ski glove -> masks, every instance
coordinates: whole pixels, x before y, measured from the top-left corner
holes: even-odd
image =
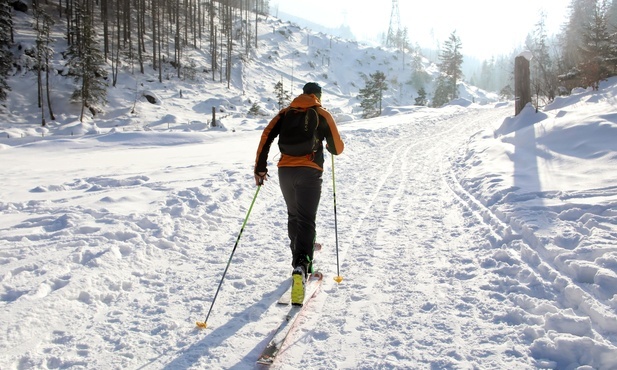
[[[254,175],[257,187],[258,186],[264,185],[264,182],[267,181],[267,172],[258,172],[260,173],[255,173]]]

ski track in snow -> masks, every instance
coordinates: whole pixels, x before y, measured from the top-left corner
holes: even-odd
[[[339,258],[342,283],[337,284],[332,185],[330,161],[327,157],[322,198],[318,218],[318,238],[324,246],[317,262],[327,276],[321,291],[306,308],[306,313],[272,369],[354,369],[470,368],[470,363],[483,368],[527,368],[564,366],[563,358],[576,362],[578,341],[592,341],[598,368],[617,367],[615,307],[606,306],[604,292],[588,288],[597,272],[573,267],[566,255],[580,234],[589,236],[584,243],[603,242],[615,235],[615,215],[580,205],[555,209],[554,222],[570,223],[574,229],[571,237],[534,234],[533,225],[517,222],[517,212],[534,212],[525,202],[539,197],[584,198],[595,194],[532,194],[525,196],[509,194],[509,204],[481,198],[472,184],[465,182],[466,138],[511,114],[511,107],[462,109],[449,107],[384,118],[385,125],[372,130],[340,125],[347,151],[335,160]],[[286,218],[274,165],[270,165],[272,176],[260,192],[204,332],[195,328],[194,322],[203,320],[211,303],[229,256],[255,191],[251,171],[252,157],[260,132],[254,132],[244,162],[237,162],[220,173],[208,169],[213,160],[205,153],[189,158],[186,163],[145,171],[111,168],[109,173],[69,180],[63,184],[42,184],[30,188],[34,200],[1,202],[2,217],[13,220],[12,227],[0,229],[0,315],[20,318],[3,324],[0,351],[13,355],[0,357],[0,368],[127,368],[132,369],[251,368],[286,311],[274,304],[284,290],[290,270]],[[592,233],[583,229],[585,214],[594,212],[606,218],[606,225],[596,225]],[[121,206],[132,201],[149,201],[151,212],[143,215]],[[37,192],[58,194],[51,200],[36,200]],[[51,310],[71,315],[48,316]],[[597,189],[604,197],[612,189]],[[115,197],[120,189],[125,199]]]
[[[341,218],[342,230],[344,284],[329,290],[318,324],[306,347],[302,359],[294,358],[281,368],[292,368],[295,364],[311,368],[352,368],[356,369],[433,367],[442,368],[464,367],[473,359],[489,368],[520,367],[529,365],[520,354],[514,333],[503,324],[493,320],[493,316],[502,309],[499,303],[487,301],[489,294],[481,288],[485,282],[477,253],[491,247],[484,236],[491,228],[482,222],[470,222],[444,180],[443,165],[447,154],[455,149],[461,133],[472,134],[482,126],[478,123],[495,120],[504,112],[478,111],[481,116],[453,114],[444,118],[420,117],[403,125],[377,131],[368,135],[354,135],[354,141],[368,136],[370,144],[353,151],[346,159],[349,166],[340,170],[350,175],[341,186],[345,207]],[[333,352],[340,354],[337,363],[327,362]],[[494,353],[494,341],[502,343],[501,352]],[[387,297],[382,301],[372,300],[376,296]],[[382,352],[375,353],[371,348],[383,348]],[[326,362],[319,362],[320,354]]]

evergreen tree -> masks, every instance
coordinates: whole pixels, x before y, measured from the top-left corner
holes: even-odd
[[[431,82],[431,78],[430,74],[426,72],[422,63],[422,55],[417,51],[412,58],[411,65],[412,70],[411,75],[409,82],[412,86],[418,90],[430,82]]]
[[[583,84],[597,90],[599,86],[599,82],[610,75],[608,69],[610,63],[612,59],[611,36],[608,31],[608,25],[606,19],[606,2],[602,0],[600,1],[595,1],[591,22],[585,27],[582,36],[582,44],[580,48],[583,59],[579,66],[583,80]]]
[[[539,105],[538,100],[545,99],[549,102],[555,99],[557,88],[557,81],[556,74],[553,70],[553,62],[549,50],[549,43],[545,28],[545,22],[546,14],[540,13],[540,19],[536,25],[532,35],[528,36],[527,41],[527,48],[532,52],[533,58],[531,61],[531,82],[532,88],[535,92],[536,96],[536,106]]]
[[[261,109],[257,103],[253,103],[251,107],[248,112],[248,114],[253,116],[257,116],[261,113],[260,112]]]
[[[448,103],[451,99],[450,84],[449,80],[446,76],[442,74],[437,78],[435,91],[433,99],[431,105],[433,107],[440,107]]]
[[[0,3],[0,101],[3,101],[7,99],[7,95],[10,88],[7,82],[8,75],[12,68],[12,54],[10,50],[10,46],[12,43],[12,31],[13,27],[11,11],[8,0],[1,0]]]
[[[279,81],[280,82],[277,82],[274,88],[277,99],[279,110],[281,109],[289,103],[291,97],[290,96],[289,92],[284,89],[284,87],[283,83]]]
[[[69,64],[71,71],[75,76],[75,81],[82,82],[72,95],[73,100],[81,102],[81,108],[80,121],[83,121],[85,107],[89,109],[94,116],[100,104],[106,104],[106,92],[107,84],[105,80],[107,73],[104,67],[104,61],[103,54],[96,40],[95,29],[92,21],[89,0],[82,0],[82,2],[77,2],[75,10],[75,19],[71,33],[75,36],[74,40],[69,49]]]
[[[437,84],[434,101],[434,106],[440,106],[458,97],[458,82],[463,78],[462,69],[463,58],[462,51],[462,44],[460,40],[456,35],[455,30],[444,43],[443,49],[440,51],[439,60],[439,68],[441,75],[438,79]]]
[[[418,91],[418,97],[415,98],[415,105],[418,106],[425,106],[427,102],[427,94],[424,88],[422,86]]]
[[[496,91],[495,80],[496,75],[495,68],[496,70],[495,62],[495,58],[493,57],[489,60],[483,61],[481,68],[480,76],[477,83],[477,86],[483,89],[491,91]]]
[[[608,5],[606,13],[606,20],[608,25],[609,33],[613,33],[617,32],[617,1],[613,0]]]
[[[586,27],[593,22],[592,20],[595,6],[597,0],[572,0],[570,6],[570,13],[568,21],[564,27],[564,32],[560,35],[561,57],[562,73],[569,73],[575,75],[577,74],[579,64],[584,61],[583,57],[579,51],[584,42],[583,35]]]
[[[362,118],[371,118],[380,116],[382,111],[383,92],[389,89],[386,80],[386,75],[382,72],[378,71],[373,74],[369,74],[369,78],[365,78],[365,87],[359,90],[359,95],[358,97],[361,101],[361,106],[363,110]]]
[[[611,75],[617,74],[617,39],[616,41],[617,33],[617,0],[613,0],[610,4],[607,9],[605,18],[609,35],[611,35],[611,41],[609,47],[609,57],[608,64],[610,68]]]

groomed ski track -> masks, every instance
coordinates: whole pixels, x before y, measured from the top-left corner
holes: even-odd
[[[397,369],[426,368],[466,368],[473,364],[488,368],[532,368],[532,363],[518,332],[500,318],[508,313],[500,299],[491,298],[491,276],[482,266],[483,259],[509,237],[510,230],[497,220],[487,219],[473,206],[477,201],[459,190],[460,186],[451,170],[453,158],[464,154],[465,143],[474,133],[498,123],[511,114],[512,107],[464,109],[454,106],[437,111],[425,110],[374,120],[374,128],[354,129],[354,123],[340,125],[346,144],[345,155],[335,158],[340,270],[344,281],[339,285],[331,278],[336,275],[331,163],[327,157],[322,199],[318,221],[319,240],[324,244],[320,264],[327,267],[322,293],[314,299],[303,322],[292,336],[289,346],[272,367],[279,369],[316,368],[323,369]]]
[[[465,108],[453,106],[437,110],[420,108],[412,112],[372,120],[373,124],[342,123],[339,128],[346,144],[345,154],[335,158],[335,167],[341,284],[335,283],[336,269],[331,158],[327,156],[321,203],[318,218],[318,239],[323,246],[318,263],[325,275],[320,294],[313,298],[271,369],[405,369],[428,368],[533,368],[526,345],[520,342],[521,333],[500,319],[508,311],[502,300],[492,297],[490,272],[482,266],[482,260],[502,244],[503,226],[484,218],[481,211],[472,207],[476,200],[457,191],[460,186],[451,170],[453,158],[464,155],[465,144],[473,134],[499,123],[512,114],[513,106]],[[289,255],[286,236],[286,216],[279,191],[273,151],[270,177],[261,192],[224,286],[208,330],[197,334],[202,339],[185,346],[173,356],[164,355],[143,367],[148,368],[164,363],[166,369],[193,368],[251,369],[286,311],[274,303],[286,287]],[[209,265],[206,286],[213,287],[220,276],[212,273]],[[251,265],[257,272],[252,279],[242,274]],[[210,304],[208,294],[204,291],[203,306]]]
[[[487,291],[490,279],[482,265],[483,258],[500,242],[504,230],[468,205],[475,199],[462,197],[456,190],[458,185],[451,171],[452,158],[464,154],[465,141],[478,131],[499,123],[512,112],[510,108],[464,110],[449,106],[438,116],[422,111],[385,119],[379,123],[387,127],[345,136],[349,149],[337,168],[337,191],[343,284],[330,284],[322,298],[323,306],[316,310],[318,318],[304,326],[304,342],[281,368],[407,369],[418,368],[468,368],[473,364],[488,368],[525,368],[531,366],[516,332],[496,318],[505,313],[505,307]],[[328,207],[328,199],[323,199],[322,208]]]

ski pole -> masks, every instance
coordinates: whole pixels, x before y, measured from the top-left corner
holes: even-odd
[[[337,270],[337,276],[333,279],[339,284],[344,278],[340,275],[339,264],[339,254],[338,239],[337,222],[336,199],[335,181],[334,160],[334,155],[331,154],[332,162],[332,170],[333,192],[334,213],[335,229],[335,242],[336,248]]]
[[[207,328],[207,321],[209,317],[220,290],[222,284],[231,262],[232,258],[239,243],[239,241],[243,232],[252,209],[260,189],[262,185],[259,185],[256,191],[248,211],[246,215],[240,231],[238,235],[225,269],[222,276],[212,302],[209,310],[206,316],[206,318],[203,322],[197,321],[196,324],[198,328],[203,329]]]

